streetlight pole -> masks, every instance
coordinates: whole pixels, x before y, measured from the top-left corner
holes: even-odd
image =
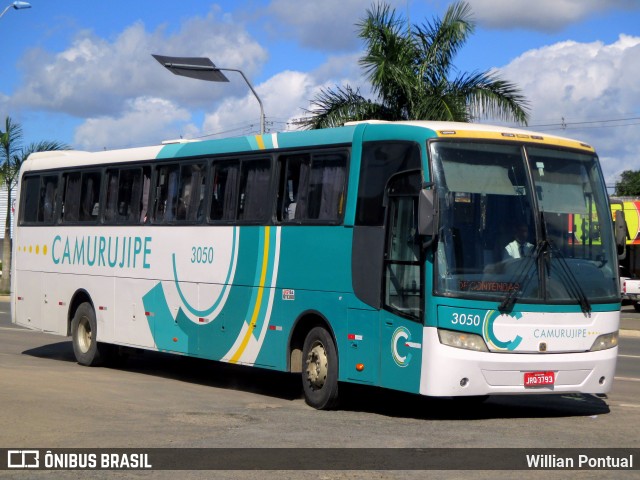
[[[257,94],[254,88],[245,75],[242,71],[238,69],[224,68],[217,67],[217,70],[222,71],[230,71],[239,73],[243,78],[251,91],[255,97],[259,104],[260,110],[260,134],[263,135],[265,131],[265,116],[264,111],[263,104],[261,100]]]
[[[28,2],[20,1],[14,1],[5,8],[0,14],[0,18],[10,9],[12,8],[18,10],[31,8],[31,6]]]
[[[241,70],[237,69],[216,67],[210,59],[205,57],[170,57],[152,54],[155,59],[173,73],[177,75],[204,80],[218,82],[229,82],[228,78],[220,72],[225,71],[230,71],[239,73],[242,77],[258,102],[260,109],[260,134],[263,135],[265,131],[265,116],[263,104],[254,88],[245,75]]]

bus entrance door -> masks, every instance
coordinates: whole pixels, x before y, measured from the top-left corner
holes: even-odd
[[[381,383],[387,387],[413,392],[419,391],[422,344],[422,313],[424,302],[422,244],[417,230],[418,194],[421,178],[419,172],[413,171],[396,175],[389,182],[387,189],[387,216],[384,264],[384,279],[383,308],[381,312]]]

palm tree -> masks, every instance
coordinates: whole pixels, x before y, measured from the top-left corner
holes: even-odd
[[[23,135],[21,124],[13,122],[8,115],[5,120],[4,132],[0,128],[0,180],[6,188],[7,206],[3,244],[2,263],[2,276],[0,280],[0,291],[7,292],[10,287],[11,243],[10,231],[11,223],[11,202],[12,192],[15,187],[21,165],[31,153],[42,151],[63,150],[71,148],[63,143],[55,141],[43,141],[32,143],[26,147],[21,146]]]
[[[386,4],[379,3],[367,11],[367,17],[357,25],[360,37],[366,42],[366,53],[360,60],[372,88],[375,100],[366,99],[351,86],[323,89],[312,102],[312,109],[306,111],[310,116],[304,124],[306,128],[313,129],[338,126],[348,121],[372,119],[393,120],[415,120],[419,119],[469,122],[481,117],[490,116],[526,125],[528,118],[528,103],[516,85],[501,79],[495,71],[460,73],[452,79],[455,70],[453,59],[475,29],[470,6],[463,1],[451,4],[442,20],[436,18],[431,23],[411,27]]]

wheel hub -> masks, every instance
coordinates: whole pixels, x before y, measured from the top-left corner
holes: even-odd
[[[326,382],[328,370],[328,359],[326,351],[322,344],[316,344],[310,351],[307,358],[307,364],[306,373],[308,382],[313,389],[321,389]]]
[[[81,350],[84,353],[88,352],[91,346],[92,340],[92,334],[90,322],[87,318],[83,317],[78,324],[78,343]]]

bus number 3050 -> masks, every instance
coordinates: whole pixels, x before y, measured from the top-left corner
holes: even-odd
[[[469,326],[479,326],[481,322],[481,317],[477,314],[466,314],[452,313],[452,319],[451,323],[454,325]]]
[[[191,264],[209,264],[213,263],[214,255],[214,251],[213,247],[197,247],[193,246],[192,249]]]

